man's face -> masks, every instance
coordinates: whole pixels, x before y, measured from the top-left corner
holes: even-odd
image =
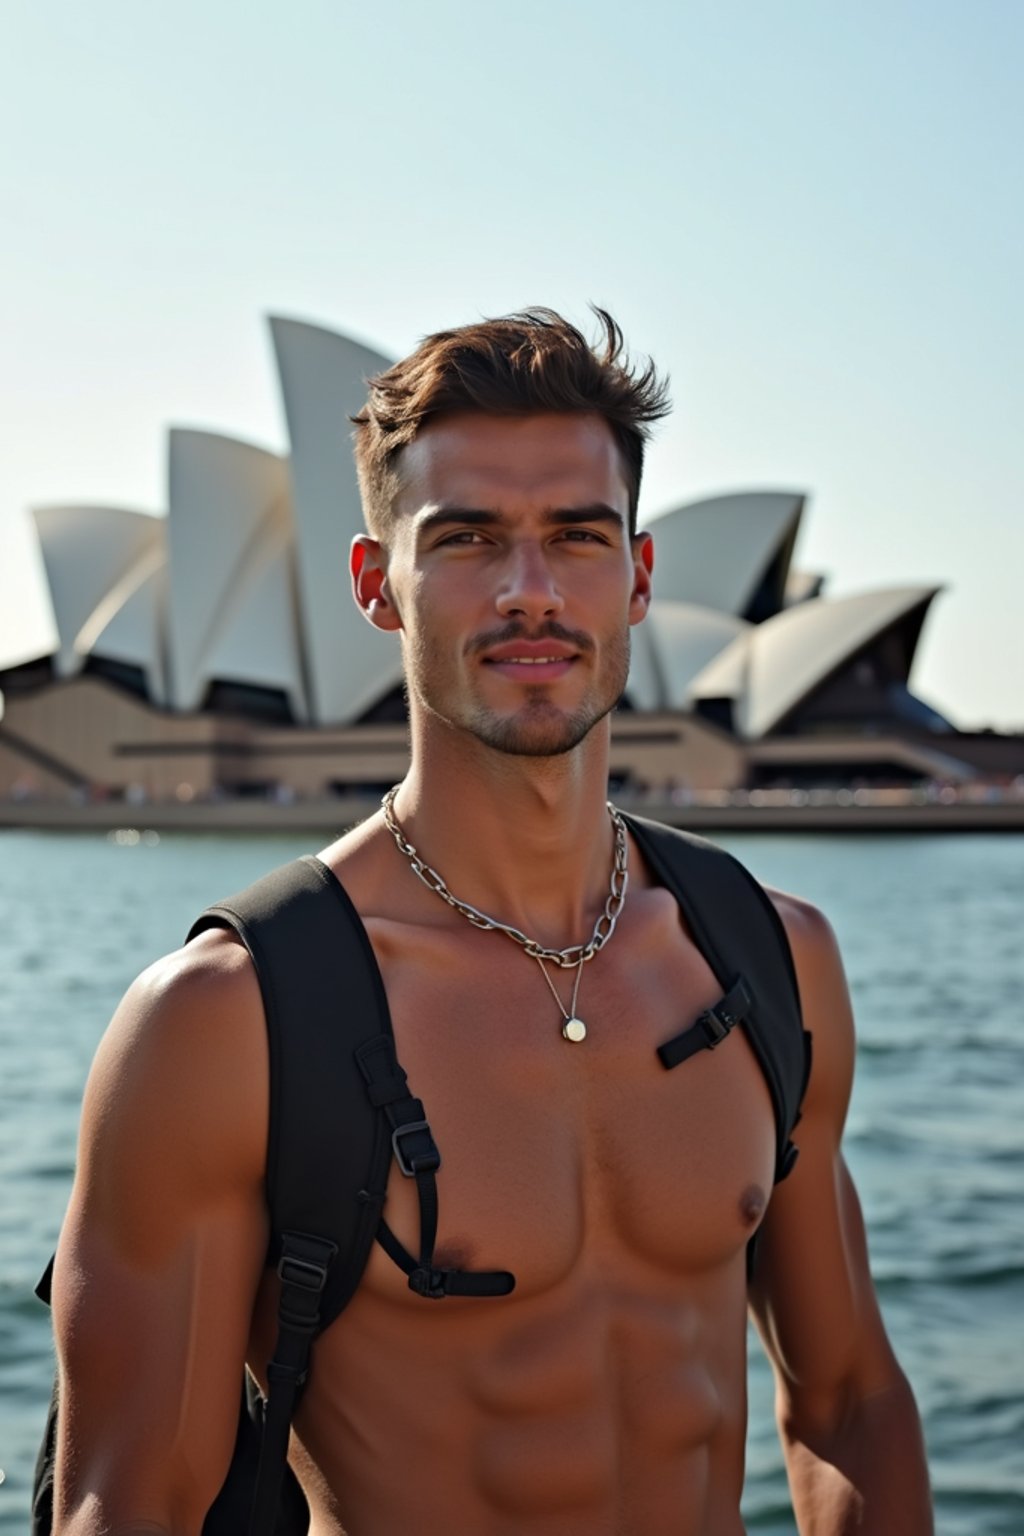
[[[443,419],[422,432],[400,457],[401,481],[384,587],[394,626],[401,629],[409,694],[429,714],[501,752],[533,756],[553,756],[571,750],[616,703],[627,684],[630,626],[644,617],[650,594],[651,543],[648,536],[628,537],[628,494],[618,449],[606,423],[598,415],[541,415],[518,418],[465,413]]]

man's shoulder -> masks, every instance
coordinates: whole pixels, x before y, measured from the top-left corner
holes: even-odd
[[[779,916],[794,951],[821,952],[836,944],[834,931],[828,918],[820,907],[805,897],[759,882],[766,896]]]
[[[203,1033],[210,1015],[243,1023],[260,1010],[260,992],[253,963],[243,944],[232,931],[217,927],[201,932],[177,949],[157,958],[136,977],[125,994],[119,1013],[126,1011],[131,1015],[145,1020],[150,1028],[184,1030],[197,1036]]]
[[[780,919],[788,940],[798,975],[809,967],[831,969],[841,964],[836,934],[827,916],[819,906],[805,898],[762,883],[762,889]]]
[[[853,1072],[855,1048],[855,1028],[848,983],[836,933],[822,909],[809,900],[766,886],[765,892],[779,916],[789,942],[800,1000],[803,1023],[814,1039],[814,1067],[805,1101],[805,1111],[822,1105],[839,1125],[845,1115]]]
[[[259,1090],[266,1073],[266,1047],[261,994],[253,965],[244,948],[227,933],[212,929],[153,962],[134,979],[121,1000],[102,1039],[89,1084],[94,1097],[98,1085],[115,1094],[129,1094],[140,1101],[187,1102],[197,1111],[209,1096],[212,1113],[223,1124],[230,1118],[233,1101],[244,1119],[246,1096],[265,1097]]]
[[[626,819],[628,824],[640,836],[642,845],[659,847],[665,854],[674,846],[682,851],[680,858],[689,854],[710,864],[728,866],[742,872],[740,879],[758,889],[772,906],[780,919],[791,944],[798,943],[802,946],[821,946],[835,939],[830,924],[821,909],[805,898],[767,885],[744,859],[711,838],[658,821],[630,814]]]
[[[86,1084],[74,1204],[86,1216],[89,1231],[104,1232],[118,1251],[142,1262],[163,1249],[167,1235],[226,1198],[257,1202],[265,1162],[269,1087],[268,1053],[258,987],[247,953],[224,935],[211,932],[154,961],[130,984],[101,1040]]]

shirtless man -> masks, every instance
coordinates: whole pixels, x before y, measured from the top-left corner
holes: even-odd
[[[884,1331],[871,1282],[859,1205],[839,1148],[855,1053],[849,999],[834,938],[824,916],[801,899],[771,892],[789,939],[815,1055],[792,1175],[773,1192],[775,1125],[767,1086],[742,1030],[674,1072],[661,1071],[653,1052],[721,991],[670,897],[629,839],[630,884],[614,935],[579,973],[539,965],[503,934],[480,931],[417,880],[379,813],[322,852],[361,913],[384,977],[401,1059],[443,1151],[438,1263],[515,1273],[513,1295],[425,1302],[378,1247],[352,1304],[318,1341],[290,1452],[312,1509],[312,1536],[739,1536],[746,1411],[746,1317],[749,1302],[776,1372],[780,1432],[802,1536],[924,1536],[932,1526],[919,1416]],[[458,897],[557,950],[586,940],[609,895],[615,831],[605,806],[610,714],[627,681],[630,627],[643,621],[651,596],[652,538],[634,529],[646,425],[667,408],[655,375],[630,375],[611,320],[600,353],[556,316],[541,312],[436,336],[373,385],[355,437],[368,531],[351,550],[354,597],[372,625],[401,634],[409,694],[413,762],[393,804],[397,824]],[[66,1397],[58,1460],[57,1536],[155,1532],[197,1536],[232,1453],[242,1361],[260,1375],[273,1347],[274,1303],[261,1184],[266,1150],[268,1067],[260,994],[246,951],[226,932],[209,932],[152,966],[130,987],[99,1050],[86,1093],[79,1169],[55,1269],[55,1320]],[[392,1167],[387,1221],[409,1248],[419,1234],[415,1191]],[[567,1043],[559,1026],[570,1010],[586,1019],[586,1043]],[[761,1225],[756,1271],[748,1292],[746,1243]]]

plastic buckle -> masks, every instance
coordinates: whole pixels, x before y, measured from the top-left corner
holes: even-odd
[[[326,1284],[327,1272],[326,1266],[290,1255],[284,1253],[278,1262],[277,1269],[278,1276],[284,1284],[296,1286],[312,1293],[320,1293]]]
[[[708,1009],[701,1017],[701,1021],[707,1040],[707,1048],[715,1049],[729,1034],[732,1021],[726,1022],[713,1010]]]
[[[433,1141],[428,1122],[425,1119],[397,1126],[393,1131],[391,1140],[395,1158],[403,1175],[411,1178],[420,1173],[437,1171],[441,1165],[440,1153]],[[419,1154],[414,1154],[411,1159],[407,1157],[401,1146],[401,1138],[424,1130],[430,1138],[430,1148]]]
[[[443,1299],[447,1294],[447,1276],[449,1272],[441,1269],[418,1266],[410,1272],[408,1279],[408,1287],[416,1294],[427,1299]]]

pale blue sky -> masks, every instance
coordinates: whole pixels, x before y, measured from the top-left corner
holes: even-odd
[[[28,506],[72,499],[162,509],[166,426],[206,425],[283,449],[287,442],[263,315],[272,310],[339,327],[397,354],[429,330],[532,303],[549,303],[582,320],[590,298],[614,310],[633,344],[671,372],[676,408],[651,449],[644,514],[703,493],[760,486],[806,489],[811,498],[796,563],[828,572],[832,593],[914,581],[948,584],[925,628],[913,685],[959,723],[1024,727],[1020,596],[1024,573],[1024,205],[1022,195],[1024,4],[1019,0],[678,0],[673,3],[424,4],[248,3],[4,0],[0,90],[0,651],[44,635],[41,595],[24,525]]]

